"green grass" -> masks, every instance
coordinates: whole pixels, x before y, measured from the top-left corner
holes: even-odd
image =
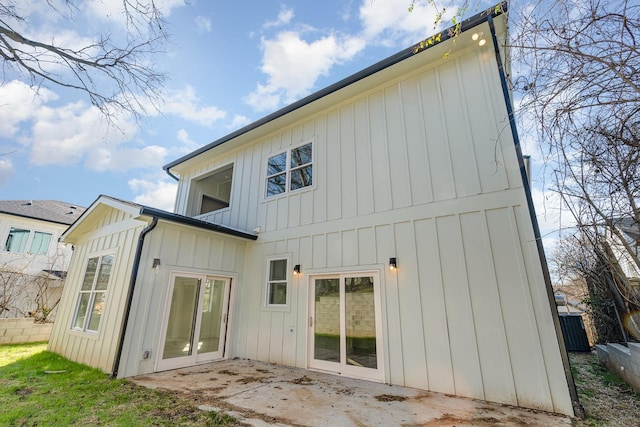
[[[228,416],[199,410],[187,400],[167,392],[148,389],[124,380],[113,380],[100,371],[70,361],[60,356],[46,351],[46,344],[0,345],[0,422],[1,426],[60,426],[75,425],[82,426],[105,425],[122,426],[191,425],[206,426],[235,425],[238,421]]]

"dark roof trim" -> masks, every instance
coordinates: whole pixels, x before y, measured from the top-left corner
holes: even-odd
[[[37,220],[45,222],[58,224],[68,226],[71,224],[69,223],[56,220],[48,219],[47,219],[40,217],[29,215],[21,214],[19,213],[0,210],[0,213],[14,216],[24,218]]]
[[[211,231],[217,232],[243,238],[251,240],[256,240],[258,236],[253,234],[231,228],[185,216],[149,207],[142,206],[140,210],[140,214],[149,216],[181,224],[188,225]]]
[[[455,36],[455,27],[451,27],[439,33],[440,37],[431,37],[356,73],[319,91],[289,105],[219,139],[212,142],[162,167],[175,180],[175,175],[171,173],[170,169],[207,151],[251,131],[324,97],[359,81],[404,60],[445,41]],[[489,16],[495,17],[507,13],[507,2],[502,2],[465,20],[460,24],[459,34],[487,21]]]

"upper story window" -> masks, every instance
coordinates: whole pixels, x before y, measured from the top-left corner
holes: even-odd
[[[230,205],[231,194],[233,174],[233,163],[221,168],[206,176],[193,180],[191,186],[192,198],[192,215],[200,215],[229,207]]]
[[[37,255],[47,255],[52,238],[52,234],[48,233],[13,227],[11,227],[4,246],[4,251],[16,253],[27,253]]]
[[[307,144],[291,149],[268,158],[266,185],[266,197],[268,197],[299,189],[313,185],[313,143],[307,143]]]

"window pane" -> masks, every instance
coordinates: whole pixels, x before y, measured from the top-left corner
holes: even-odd
[[[314,355],[315,359],[335,362],[340,363],[340,292],[339,279],[335,278],[329,279],[315,279],[315,306]]]
[[[106,290],[109,279],[110,273],[112,268],[114,256],[110,255],[102,257],[99,273],[95,288],[97,290]]]
[[[281,260],[274,260],[270,261],[269,281],[286,280],[287,274],[287,259]]]
[[[347,364],[377,369],[376,331],[375,322],[374,285],[373,277],[356,277],[345,279],[345,304],[346,356]]]
[[[286,188],[286,174],[281,174],[268,178],[267,183],[267,197],[271,196],[285,192]]]
[[[83,328],[89,302],[90,294],[88,293],[81,293],[80,298],[75,316],[73,327],[76,328],[81,329]]]
[[[267,175],[270,176],[282,172],[286,171],[286,152],[269,158],[268,161],[268,166]]]
[[[36,231],[33,238],[30,246],[29,253],[37,255],[46,255],[48,251],[52,235],[49,233],[38,232]]]
[[[106,292],[96,292],[95,295],[93,305],[90,316],[89,323],[86,330],[97,331],[104,311],[105,300]]]
[[[98,257],[88,259],[87,268],[85,274],[81,290],[91,290],[92,288],[93,282],[97,268],[98,261]]]
[[[269,305],[285,305],[286,301],[287,283],[270,283],[269,292],[269,302],[268,300]]]
[[[4,250],[10,252],[20,253],[24,252],[26,247],[26,243],[30,233],[30,230],[13,228],[13,226],[10,231],[6,241]]]
[[[312,166],[307,166],[299,169],[293,170],[291,172],[291,182],[290,189],[294,190],[308,186],[312,185]]]
[[[291,153],[291,158],[290,167],[294,168],[301,165],[307,164],[312,162],[312,144],[310,143],[292,150]]]

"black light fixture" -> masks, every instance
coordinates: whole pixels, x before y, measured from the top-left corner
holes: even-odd
[[[293,270],[295,275],[296,275],[300,274],[301,270],[301,267],[298,263],[297,265],[295,265]]]
[[[153,261],[152,268],[158,270],[161,264],[161,262],[159,258],[154,258]]]
[[[393,257],[389,259],[389,269],[392,270],[392,271],[397,269],[397,258],[395,257]]]

